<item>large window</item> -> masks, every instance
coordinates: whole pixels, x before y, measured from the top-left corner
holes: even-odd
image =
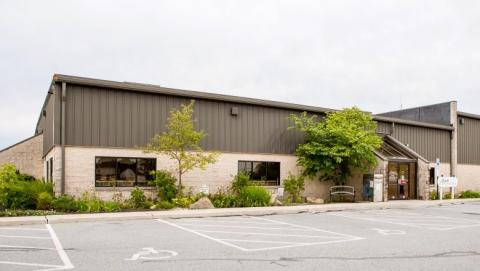
[[[280,162],[272,162],[250,161],[238,161],[238,171],[243,172],[250,175],[251,179],[256,183],[260,185],[269,186],[276,186],[280,185]]]
[[[112,157],[96,157],[95,162],[95,187],[123,187],[144,186],[148,186],[148,182],[152,179],[150,172],[156,170],[156,159],[152,158],[128,158],[124,157],[122,158]]]

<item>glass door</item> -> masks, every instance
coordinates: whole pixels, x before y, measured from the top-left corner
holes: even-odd
[[[410,190],[409,187],[410,182],[409,181],[410,176],[409,171],[409,167],[410,169],[409,163],[393,162],[389,162],[388,169],[388,200],[404,199],[408,199]]]

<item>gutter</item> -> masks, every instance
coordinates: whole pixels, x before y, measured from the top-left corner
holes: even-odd
[[[61,159],[61,194],[63,195],[65,192],[65,113],[66,91],[66,83],[62,81],[61,98],[61,102],[60,104],[61,108],[60,115],[61,122],[60,131]]]

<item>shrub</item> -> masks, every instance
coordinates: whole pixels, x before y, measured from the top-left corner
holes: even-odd
[[[4,183],[0,189],[0,207],[7,209],[35,209],[37,206],[37,199],[39,194],[43,192],[48,192],[51,196],[53,193],[53,187],[51,183],[47,183],[40,181],[35,180],[33,181],[20,181],[16,181]]]
[[[37,201],[37,209],[42,210],[47,210],[51,209],[53,200],[53,196],[50,193],[46,192],[42,192],[38,194]]]
[[[238,196],[233,194],[228,193],[228,191],[218,190],[215,194],[211,195],[209,195],[209,198],[214,206],[217,208],[228,208],[239,207]]]
[[[461,191],[459,198],[480,198],[480,193],[479,191],[475,191],[467,190],[462,192]]]
[[[64,212],[74,212],[78,211],[78,208],[77,203],[73,197],[68,195],[63,195],[53,200],[52,204],[53,208],[57,211]]]
[[[235,176],[232,182],[232,184],[231,188],[234,193],[238,193],[246,187],[251,186],[253,185],[248,174],[244,172],[241,172]]]
[[[131,195],[129,201],[130,205],[134,208],[144,208],[146,203],[147,199],[143,191],[137,187],[131,191]]]
[[[176,206],[183,208],[188,208],[189,206],[197,201],[197,198],[193,196],[186,196],[188,197],[174,198],[172,201],[173,205]]]
[[[176,180],[171,173],[167,171],[160,170],[158,171],[154,171],[151,173],[154,178],[154,180],[148,183],[155,186],[157,190],[158,200],[161,201],[167,201],[172,202],[173,199],[176,198],[179,192],[179,188],[176,185]]]
[[[299,203],[301,199],[300,197],[300,193],[303,192],[304,188],[304,177],[302,176],[296,176],[289,174],[288,178],[284,180],[283,185],[285,189],[285,190],[291,198],[291,201],[294,202]]]
[[[89,213],[92,212],[100,212],[104,206],[104,202],[100,199],[95,196],[95,194],[90,195],[87,191],[82,196],[80,200],[77,201],[77,203],[78,211],[83,212]]]
[[[0,217],[6,217],[25,216],[40,216],[53,215],[57,214],[57,212],[53,210],[47,210],[49,211],[41,210],[6,210],[1,212],[0,213]]]
[[[264,188],[259,186],[250,186],[243,188],[239,193],[239,203],[244,207],[253,207],[268,206],[270,201],[271,196],[270,195],[268,191]]]
[[[107,201],[109,202],[105,202],[103,206],[103,211],[108,212],[116,212],[121,211],[121,204],[117,202],[113,201]]]
[[[156,208],[159,209],[171,209],[175,207],[176,206],[172,203],[167,201],[160,201],[156,204]]]

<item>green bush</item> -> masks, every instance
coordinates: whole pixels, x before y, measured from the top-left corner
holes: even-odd
[[[53,187],[51,183],[46,183],[42,181],[16,181],[4,183],[0,189],[0,207],[7,209],[37,209],[37,199],[39,194],[43,192],[49,193],[51,196],[53,193]]]
[[[177,206],[183,208],[188,208],[189,206],[197,201],[197,198],[193,196],[185,196],[187,197],[175,198],[172,201],[172,202],[174,206]]]
[[[19,179],[19,174],[14,164],[7,163],[0,166],[0,189],[2,185],[6,183],[18,181]]]
[[[461,192],[459,198],[480,198],[480,191],[477,191],[468,190]]]
[[[104,203],[101,199],[97,198],[95,194],[90,195],[88,192],[85,192],[80,199],[76,202],[78,209],[79,212],[90,213],[94,213],[102,211],[104,204]]]
[[[176,180],[174,176],[170,172],[162,170],[157,171],[150,172],[154,179],[154,180],[149,182],[150,185],[154,185],[157,189],[158,201],[167,201],[172,202],[173,199],[176,198],[179,193],[179,189],[176,184]]]
[[[247,173],[243,172],[241,172],[235,176],[232,182],[232,184],[231,189],[233,193],[238,193],[246,187],[254,185],[250,179],[250,177]]]
[[[137,187],[135,187],[131,192],[129,202],[132,208],[136,208],[134,209],[140,208],[144,208],[146,204],[147,199],[145,195],[143,190],[142,190]]]
[[[71,196],[67,195],[63,195],[53,200],[52,205],[53,209],[57,211],[64,212],[77,212],[78,210],[78,206],[76,200]]]
[[[42,210],[47,210],[51,209],[53,200],[54,199],[52,195],[48,192],[42,192],[38,194],[37,201],[37,209]]]
[[[230,193],[228,193],[228,191],[219,190],[214,194],[209,195],[209,198],[214,206],[217,208],[228,208],[239,207],[238,196]]]
[[[160,201],[156,204],[156,208],[159,209],[171,209],[175,207],[176,206],[172,203],[167,201]]]
[[[284,180],[283,185],[285,190],[291,198],[290,198],[292,202],[294,202],[299,203],[301,200],[300,195],[304,190],[304,177],[302,176],[296,176],[289,174],[288,178]]]
[[[270,195],[268,191],[264,188],[259,186],[250,186],[243,188],[239,193],[239,203],[240,203],[242,207],[255,207],[268,206],[270,201],[271,196]]]
[[[104,203],[103,207],[103,211],[106,212],[117,212],[121,211],[121,204],[117,202],[113,201],[108,201]]]

